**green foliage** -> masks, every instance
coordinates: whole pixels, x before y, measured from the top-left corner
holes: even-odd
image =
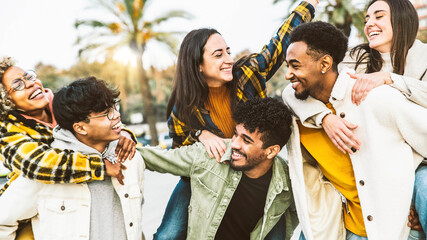
[[[137,63],[139,87],[144,109],[144,116],[149,126],[153,145],[157,145],[156,115],[153,103],[152,84],[146,74],[143,65],[142,57],[149,41],[157,41],[164,44],[170,50],[176,54],[176,45],[175,32],[158,32],[153,28],[164,22],[173,18],[190,18],[190,15],[183,11],[171,11],[153,20],[144,19],[147,8],[151,0],[98,0],[97,2],[107,13],[116,20],[107,22],[99,20],[78,20],[75,25],[77,29],[86,25],[91,31],[79,36],[76,43],[80,47],[79,55],[88,52],[92,52],[97,49],[99,54],[111,53],[113,50],[127,45],[135,54]],[[123,90],[129,89],[127,84],[121,84]],[[117,76],[110,76],[117,81]]]
[[[35,67],[36,73],[37,71],[38,78],[42,80],[44,88],[48,88],[54,91],[55,91],[72,81],[72,78],[64,71],[60,70],[55,67],[51,65],[45,65],[42,63],[38,63]]]
[[[418,33],[418,34],[417,38],[421,41],[425,43],[427,43],[427,30],[420,30]]]

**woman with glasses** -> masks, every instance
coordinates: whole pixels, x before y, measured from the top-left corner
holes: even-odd
[[[0,150],[2,154],[1,159],[6,167],[13,172],[9,176],[9,180],[0,191],[0,195],[6,190],[10,183],[20,175],[46,184],[63,183],[79,183],[94,180],[103,180],[106,175],[115,176],[121,176],[120,164],[113,165],[106,163],[97,155],[86,155],[76,152],[53,149],[48,146],[53,142],[52,130],[57,124],[52,109],[52,100],[54,96],[51,90],[45,89],[33,71],[26,71],[14,65],[14,61],[9,57],[4,57],[0,63],[0,129],[1,133]],[[133,157],[135,150],[135,144],[128,132],[124,133],[116,150],[119,162]],[[110,116],[107,111],[106,116]]]

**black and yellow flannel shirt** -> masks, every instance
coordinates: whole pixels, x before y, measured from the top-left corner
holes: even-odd
[[[237,92],[238,102],[242,102],[257,97],[266,98],[266,83],[275,73],[280,67],[285,60],[287,47],[289,46],[289,35],[293,28],[304,22],[309,22],[314,16],[314,7],[307,2],[302,1],[297,7],[286,21],[281,25],[276,34],[267,45],[265,45],[260,53],[254,54],[238,69],[233,69],[233,74],[239,83]],[[197,129],[206,129],[219,136],[225,136],[222,132],[213,122],[207,110],[195,108],[191,121],[195,129],[191,129],[184,123],[177,118],[176,108],[174,108],[168,120],[169,133],[173,141],[173,148],[192,144],[197,141],[192,137]]]
[[[9,176],[9,180],[0,191],[0,196],[14,179],[16,179],[19,175],[23,175],[28,178],[44,183],[50,184],[57,183],[78,183],[93,180],[103,180],[105,175],[105,166],[103,161],[99,155],[84,155],[80,153],[69,150],[64,150],[54,149],[49,146],[53,142],[52,129],[44,125],[33,120],[26,119],[17,112],[11,112],[6,120],[0,122],[0,152],[1,150],[0,159],[9,170],[13,171]]]

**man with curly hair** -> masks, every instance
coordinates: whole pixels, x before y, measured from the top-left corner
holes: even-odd
[[[351,102],[351,93],[355,80],[350,77],[352,70],[345,68],[338,73],[337,66],[343,59],[347,48],[347,38],[335,27],[328,23],[320,22],[299,25],[291,34],[287,56],[288,70],[285,77],[292,82],[284,91],[282,96],[285,102],[293,95],[302,101],[310,101],[309,96],[320,101],[336,114],[350,122],[358,124],[353,134],[364,144],[359,150],[355,149],[351,155],[341,152],[336,148],[323,129],[315,129],[306,127],[295,117],[293,121],[293,131],[288,144],[289,165],[298,215],[305,239],[408,239],[409,229],[407,225],[416,168],[427,155],[427,123],[427,110],[405,98],[398,90],[386,85],[373,89],[364,102],[358,106]]]
[[[138,149],[145,161],[147,168],[154,171],[190,177],[192,193],[189,209],[189,222],[187,232],[187,239],[269,239],[268,233],[277,226],[282,232],[283,239],[290,239],[294,229],[298,222],[295,211],[295,206],[291,190],[287,163],[276,155],[286,143],[291,133],[291,113],[285,105],[277,100],[270,98],[255,98],[237,106],[232,116],[237,125],[231,142],[226,143],[228,147],[226,154],[221,158],[221,164],[217,163],[215,159],[210,157],[201,143],[170,150],[164,150],[147,147]]]

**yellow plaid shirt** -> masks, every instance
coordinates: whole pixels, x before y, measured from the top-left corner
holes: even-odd
[[[12,172],[9,176],[9,180],[0,191],[0,196],[12,181],[20,175],[23,175],[30,179],[49,184],[58,183],[78,183],[93,180],[103,180],[105,175],[105,166],[103,161],[99,155],[91,155],[87,156],[80,153],[67,150],[51,149],[50,145],[53,140],[52,133],[52,129],[44,125],[33,120],[26,119],[16,112],[8,114],[8,118],[0,122],[0,150],[1,152],[0,159]]]
[[[238,80],[237,98],[239,102],[243,102],[256,97],[266,98],[266,83],[275,73],[280,67],[285,60],[287,47],[289,46],[289,36],[292,29],[304,22],[309,22],[314,16],[314,7],[307,2],[302,1],[292,13],[286,21],[281,26],[278,30],[276,35],[272,38],[268,44],[264,46],[260,53],[254,54],[238,69],[233,68],[234,81]],[[206,109],[199,109],[195,106],[195,110],[190,120],[194,129],[189,129],[189,127],[177,117],[176,108],[174,108],[168,120],[169,133],[173,141],[173,148],[192,144],[197,141],[191,136],[199,129],[205,129],[210,131],[218,136],[223,137],[224,135],[220,129],[214,124],[209,113]]]

